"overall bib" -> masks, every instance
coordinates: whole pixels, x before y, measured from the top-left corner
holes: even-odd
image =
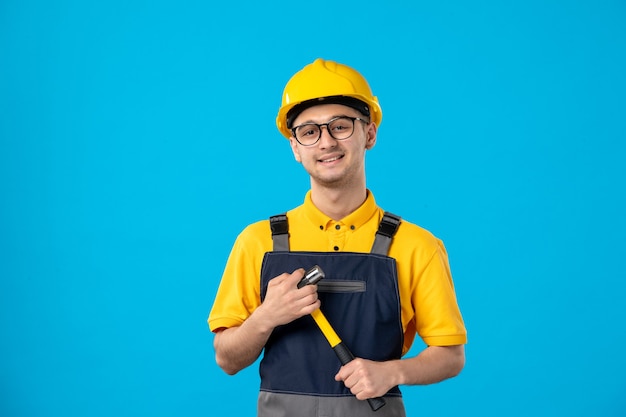
[[[400,217],[385,213],[376,236],[371,253],[335,252],[289,252],[287,216],[283,215],[271,217],[274,251],[265,254],[261,271],[261,300],[264,300],[269,280],[285,272],[319,265],[325,273],[325,278],[318,283],[318,295],[321,302],[321,310],[342,340],[355,356],[376,361],[400,359],[403,345],[403,334],[396,265],[395,260],[386,255],[394,233],[400,222]],[[336,416],[404,416],[405,412],[399,388],[394,386],[384,397],[387,404],[374,413],[366,401],[359,401],[342,383],[333,379],[342,365],[311,316],[305,316],[288,324],[275,328],[266,345],[263,358],[260,364],[261,388],[258,405],[258,417],[301,416],[331,417]]]

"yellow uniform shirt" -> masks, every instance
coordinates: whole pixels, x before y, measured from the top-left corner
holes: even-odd
[[[427,345],[443,346],[463,344],[467,341],[466,331],[457,302],[446,251],[442,242],[426,230],[403,219],[390,246],[388,255],[396,260],[404,337],[403,355],[409,350],[417,333]],[[211,331],[238,326],[242,324],[260,304],[260,282],[261,266],[264,254],[273,250],[269,219],[247,226],[237,238],[228,260],[208,321]],[[335,221],[322,213],[313,205],[309,191],[305,198],[304,204],[288,212],[290,251],[300,251],[333,252],[337,251],[370,253],[377,228],[385,212],[376,204],[373,194],[369,190],[366,201],[355,211],[340,221]]]

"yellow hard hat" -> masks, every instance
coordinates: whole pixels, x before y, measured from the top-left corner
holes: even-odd
[[[343,104],[355,108],[366,116],[370,117],[370,121],[380,125],[382,118],[382,111],[377,98],[373,95],[368,83],[362,75],[352,68],[342,64],[318,58],[298,72],[290,79],[285,87],[282,98],[282,105],[279,110],[276,122],[278,129],[285,137],[289,138],[293,135],[290,129],[294,118],[303,110],[316,104]]]

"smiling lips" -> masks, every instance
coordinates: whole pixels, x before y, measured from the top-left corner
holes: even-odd
[[[336,161],[344,157],[342,156],[344,155],[338,155],[336,156],[330,157],[326,159],[320,159],[317,161],[324,163],[328,163]]]

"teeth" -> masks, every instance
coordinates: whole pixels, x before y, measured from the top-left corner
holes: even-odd
[[[340,156],[338,156],[333,158],[321,160],[321,162],[330,162],[340,159]]]

